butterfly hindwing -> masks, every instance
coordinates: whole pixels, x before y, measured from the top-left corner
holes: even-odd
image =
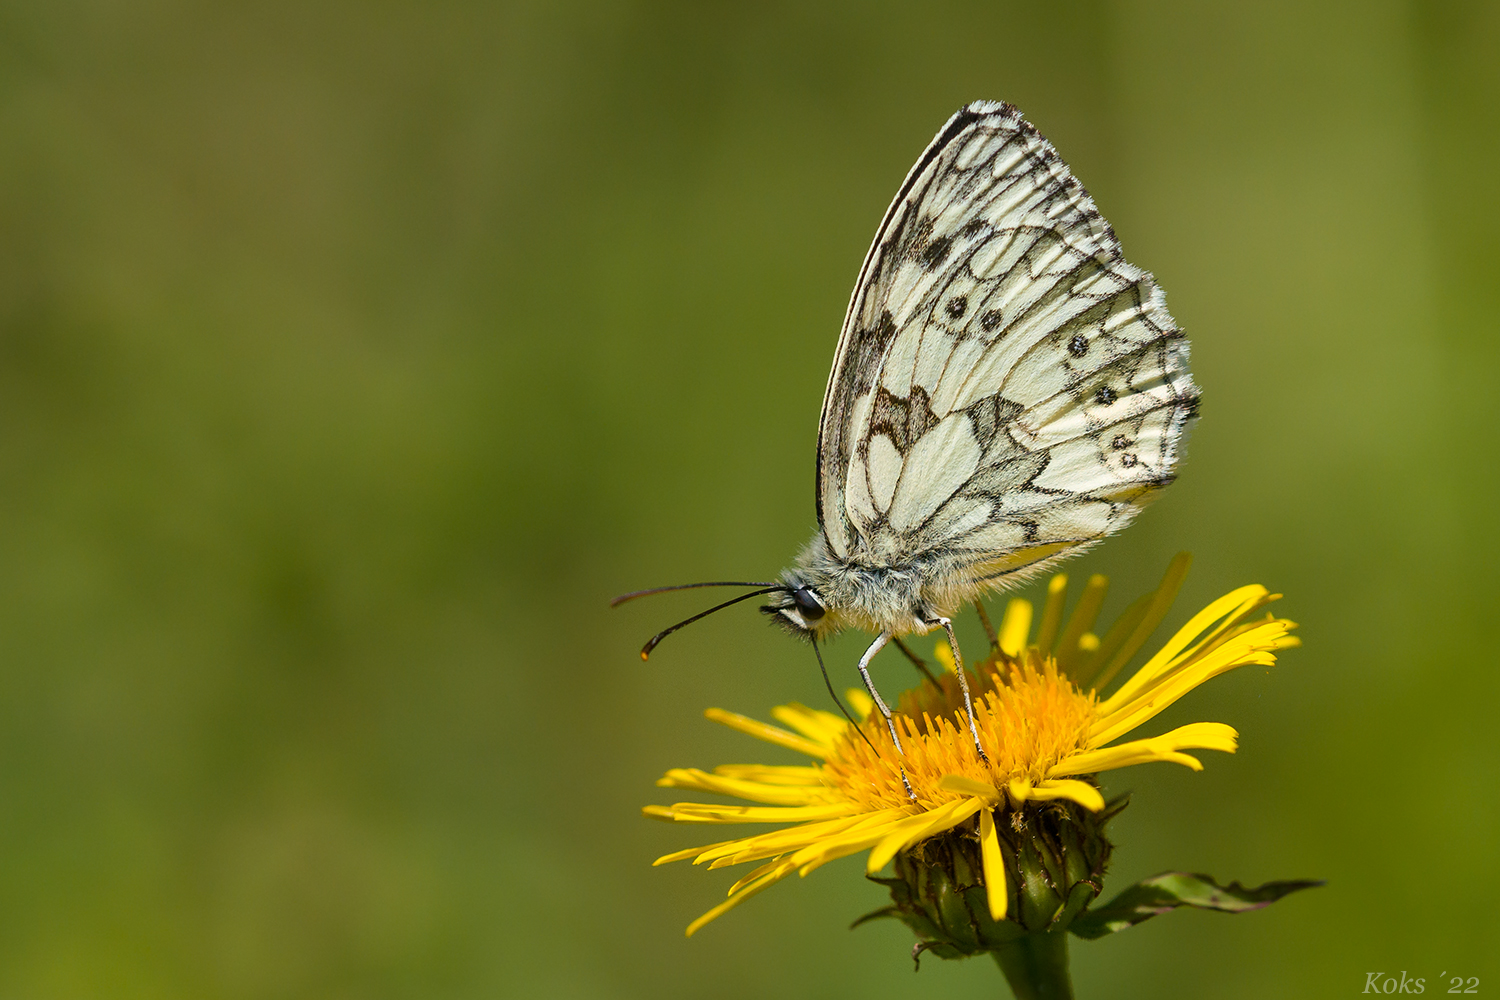
[[[1174,469],[1181,435],[1198,397],[1186,367],[1188,348],[1150,274],[1125,262],[1113,233],[1050,144],[1009,105],[977,101],[954,116],[915,165],[887,213],[867,256],[847,314],[825,400],[819,438],[818,499],[822,529],[835,555],[891,566],[941,551],[979,580],[1009,575],[1122,527]]]

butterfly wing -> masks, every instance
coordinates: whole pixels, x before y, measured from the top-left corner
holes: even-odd
[[[976,101],[950,119],[911,171],[888,211],[864,262],[844,323],[821,415],[818,464],[818,517],[829,547],[840,559],[870,566],[899,566],[937,559],[976,583],[1023,573],[1124,526],[1157,488],[1171,480],[1186,424],[1199,398],[1187,368],[1187,345],[1150,274],[1126,262],[1113,232],[1051,145],[1009,104]]]

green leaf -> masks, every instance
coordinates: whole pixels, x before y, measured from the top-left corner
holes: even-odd
[[[1092,939],[1116,932],[1181,906],[1234,913],[1260,909],[1295,891],[1323,885],[1322,880],[1297,880],[1270,882],[1252,889],[1235,882],[1223,887],[1207,875],[1169,872],[1142,881],[1126,889],[1108,903],[1088,910],[1071,923],[1071,931],[1083,938]]]

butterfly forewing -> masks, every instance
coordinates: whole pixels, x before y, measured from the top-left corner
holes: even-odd
[[[833,554],[870,565],[899,565],[938,552],[978,582],[1019,573],[1120,528],[1172,474],[1184,426],[1198,397],[1187,370],[1187,347],[1149,273],[1125,262],[1114,234],[1051,145],[1009,105],[977,101],[954,116],[919,160],[888,211],[862,269],[843,328],[825,400],[819,437],[818,498],[820,523]]]

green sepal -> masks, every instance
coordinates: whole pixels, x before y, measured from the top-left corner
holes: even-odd
[[[1181,906],[1232,913],[1261,909],[1293,892],[1326,884],[1321,880],[1294,880],[1270,882],[1252,889],[1235,882],[1223,887],[1208,875],[1168,872],[1142,881],[1126,889],[1109,902],[1087,911],[1075,919],[1068,928],[1075,934],[1085,939],[1096,939],[1121,930]]]
[[[892,918],[901,919],[901,910],[894,905],[878,909],[863,915],[852,922],[849,929],[854,929],[864,924],[883,918]]]
[[[911,955],[914,965],[914,971],[920,971],[920,957],[924,952],[931,951],[942,959],[952,960],[967,957],[965,953],[950,945],[939,941],[928,940],[915,943],[912,948]]]
[[[1124,792],[1107,801],[1105,809],[1096,815],[1096,820],[1101,827],[1118,815],[1129,805],[1131,792]]]
[[[1098,887],[1091,882],[1083,881],[1074,885],[1064,906],[1053,922],[1054,926],[1065,929],[1069,927],[1097,896],[1099,891]]]

